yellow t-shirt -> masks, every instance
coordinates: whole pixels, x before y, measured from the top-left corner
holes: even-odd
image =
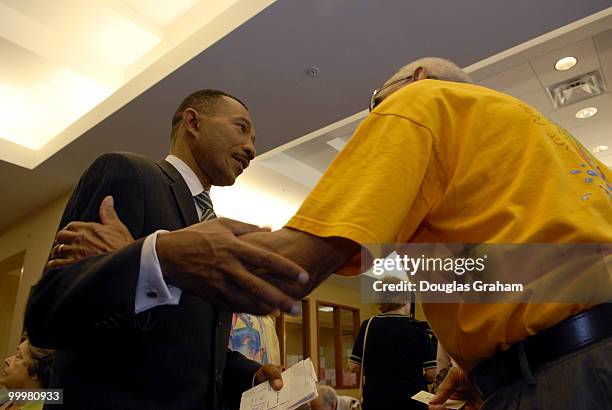
[[[335,236],[347,238],[361,244],[399,243],[612,243],[612,176],[609,169],[597,160],[563,129],[520,100],[480,86],[435,80],[422,80],[408,85],[387,98],[365,119],[287,226],[322,237]],[[448,352],[467,371],[481,360],[588,307],[582,304],[499,304],[426,304],[424,309],[427,319]],[[340,274],[357,274],[353,263],[344,267]]]

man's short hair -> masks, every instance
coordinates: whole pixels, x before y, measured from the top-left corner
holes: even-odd
[[[181,122],[183,113],[186,109],[191,108],[205,115],[214,115],[216,105],[222,97],[228,97],[233,99],[240,103],[244,108],[248,110],[246,104],[236,97],[223,91],[211,89],[204,89],[195,92],[186,97],[181,103],[175,112],[172,118],[172,139],[174,139],[175,130],[177,126]]]
[[[422,66],[427,69],[427,73],[438,79],[448,81],[464,83],[472,83],[472,81],[468,74],[466,73],[452,61],[437,57],[423,57],[406,65],[396,72],[386,83],[388,83],[409,76],[415,71],[417,67]]]

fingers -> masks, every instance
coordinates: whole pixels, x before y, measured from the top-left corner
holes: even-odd
[[[62,252],[65,250],[63,249],[67,246],[64,244],[57,243],[53,246],[50,257],[52,259],[57,259],[62,257]]]
[[[253,224],[245,223],[240,221],[234,220],[227,218],[218,218],[204,223],[216,223],[222,225],[228,229],[236,236],[254,232],[268,232],[271,230],[268,228],[263,228]]]
[[[307,284],[309,280],[309,276],[304,269],[289,259],[263,248],[245,242],[235,247],[236,255],[242,259],[247,264],[253,267],[255,270],[264,269],[268,272],[274,273],[278,278],[302,284]]]
[[[239,311],[261,316],[269,314],[278,309],[266,303],[262,298],[257,295],[247,293],[241,288],[231,281],[230,286],[234,295],[240,295],[239,303],[229,305],[226,310],[231,311]]]
[[[49,270],[60,267],[69,265],[74,263],[78,260],[71,258],[66,258],[64,259],[53,259],[49,261],[46,265],[45,270]]]
[[[456,368],[451,368],[446,376],[438,388],[436,395],[432,399],[430,403],[436,405],[441,405],[439,407],[435,406],[433,408],[430,404],[430,409],[443,409],[444,407],[442,404],[454,393],[457,388],[460,381],[458,372]]]
[[[256,379],[258,383],[268,380],[271,386],[275,390],[279,390],[283,387],[283,383],[281,373],[277,367],[273,365],[267,364],[260,368],[256,374]]]
[[[295,315],[299,312],[299,307],[296,301],[272,285],[249,272],[238,260],[233,263],[229,263],[225,268],[226,273],[231,279],[233,283],[259,302],[272,307],[279,307],[283,311]],[[233,297],[242,298],[244,292]],[[274,309],[272,308],[265,313],[268,313]]]
[[[89,222],[73,221],[69,223],[62,229],[62,230],[74,232],[78,232],[83,231],[90,229],[91,229],[92,226],[98,224],[95,222]]]
[[[75,240],[79,235],[79,233],[62,229],[56,234],[56,243],[61,244],[69,244],[74,242]]]
[[[231,281],[226,275],[225,278],[206,285],[202,292],[198,291],[197,286],[194,288],[185,287],[183,292],[189,292],[201,297],[219,308],[227,311],[244,312],[262,316],[274,311],[275,308],[265,303],[259,298],[246,292]]]
[[[114,200],[112,196],[106,196],[101,203],[99,211],[99,215],[101,223],[105,225],[111,224],[122,223],[117,214],[114,208]]]
[[[261,278],[272,285],[276,287],[288,295],[297,300],[303,298],[306,293],[306,290],[304,286],[298,283],[286,280],[282,278],[269,274],[262,269],[255,269],[252,273],[257,276]]]

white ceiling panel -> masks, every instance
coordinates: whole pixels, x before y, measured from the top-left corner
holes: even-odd
[[[607,85],[609,92],[612,85],[612,29],[610,29],[593,37],[594,43],[598,53],[603,75]]]
[[[555,109],[547,93],[541,88],[526,94],[520,96],[520,99],[535,108],[539,111],[544,114],[548,114],[555,111]]]
[[[579,138],[583,145],[593,148],[598,145],[607,145],[612,143],[612,131],[607,121],[601,121],[590,124],[588,124],[568,130],[572,133],[571,134]],[[612,144],[609,148],[612,149]]]
[[[507,93],[516,97],[520,97],[531,92],[541,89],[541,85],[538,81],[532,68],[528,63],[524,63],[480,81],[479,84],[491,88]]]
[[[3,58],[4,64],[0,64],[0,87],[9,87],[15,89],[36,87],[49,80],[51,70],[58,69],[57,65],[51,63],[47,60],[12,42],[0,37],[0,54]]]
[[[595,70],[599,68],[599,61],[591,36],[573,44],[559,49],[535,59],[531,61],[531,66],[544,87],[548,87],[552,85],[581,75]],[[553,67],[559,59],[568,56],[574,56],[577,60],[577,64],[569,70],[565,71],[558,71]]]
[[[558,113],[555,111],[551,111],[551,112],[544,114],[547,118],[554,122],[558,124],[562,124],[561,123]]]

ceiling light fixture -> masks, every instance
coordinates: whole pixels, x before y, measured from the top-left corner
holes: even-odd
[[[598,153],[609,150],[607,145],[599,145],[592,149],[594,153]]]
[[[579,119],[584,119],[589,118],[595,115],[598,111],[596,107],[586,107],[576,112],[575,117]]]
[[[605,92],[605,89],[602,76],[598,70],[579,76],[548,87],[547,90],[555,108],[566,106],[580,101],[594,97]]]
[[[558,71],[566,71],[572,68],[577,64],[577,60],[576,58],[572,56],[567,56],[569,57],[564,57],[558,60],[555,64],[555,69]]]

